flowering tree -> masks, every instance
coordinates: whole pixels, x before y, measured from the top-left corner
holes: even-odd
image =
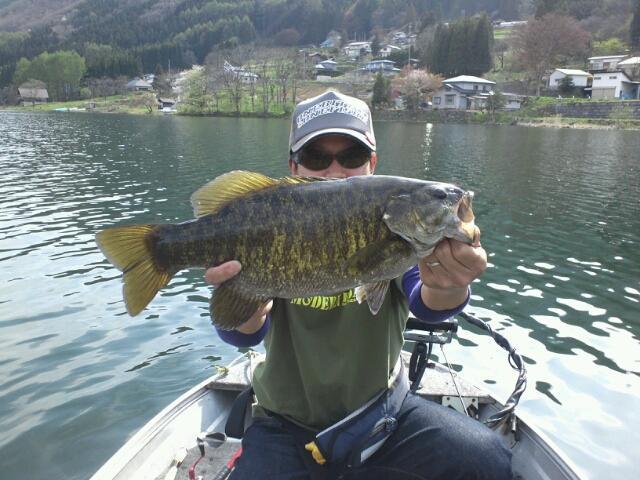
[[[417,110],[421,102],[426,99],[426,96],[436,91],[441,87],[443,78],[442,76],[430,74],[426,70],[416,69],[412,69],[408,66],[402,70],[400,75],[393,80],[393,87],[403,93],[405,97],[405,103],[408,109],[413,111]]]

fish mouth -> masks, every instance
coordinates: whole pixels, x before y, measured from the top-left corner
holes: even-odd
[[[479,230],[475,224],[475,219],[472,208],[472,203],[474,196],[474,192],[470,191],[466,191],[454,207],[458,222],[457,234],[453,237],[466,243],[474,245],[479,244],[479,240],[480,234]]]

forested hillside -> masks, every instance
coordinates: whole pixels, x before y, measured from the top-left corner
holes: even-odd
[[[431,19],[442,20],[485,11],[493,18],[516,19],[523,0],[260,0],[221,1],[217,0],[32,0],[0,0],[0,87],[11,82],[17,61],[23,57],[31,59],[43,51],[74,50],[87,59],[88,76],[133,74],[143,71],[153,71],[156,65],[183,67],[202,61],[212,48],[221,44],[230,46],[258,39],[262,42],[308,44],[321,42],[331,30],[340,31],[345,39],[367,37],[376,29],[398,28],[427,16]]]
[[[232,0],[0,0],[0,87],[12,83],[17,63],[21,58],[32,59],[43,52],[74,51],[86,59],[86,76],[92,77],[128,75],[154,71],[158,65],[179,68],[202,62],[212,48],[229,47],[256,40],[262,44],[287,46],[317,44],[325,39],[328,32],[335,30],[342,34],[343,40],[372,38],[373,33],[411,25],[416,31],[439,22],[447,22],[484,11],[490,20],[514,20],[553,12],[574,17],[598,40],[616,37],[627,40],[632,11],[636,0]]]

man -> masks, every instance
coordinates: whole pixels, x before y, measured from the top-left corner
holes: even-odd
[[[490,430],[474,420],[409,393],[395,414],[398,426],[377,451],[361,465],[347,467],[345,461],[328,462],[318,468],[310,454],[314,435],[341,421],[391,385],[403,341],[402,335],[410,309],[421,320],[439,322],[461,311],[469,300],[469,284],[487,268],[484,248],[446,239],[415,267],[393,282],[377,315],[372,315],[366,303],[359,304],[352,292],[311,299],[275,299],[257,311],[250,320],[232,332],[218,331],[222,339],[236,346],[251,346],[265,340],[266,360],[255,369],[253,384],[257,403],[254,407],[254,422],[243,438],[243,452],[231,479],[273,478],[286,479],[318,477],[330,478],[483,479],[499,480],[511,478],[510,453]],[[298,104],[293,114],[290,142],[289,170],[294,175],[340,178],[373,174],[377,165],[376,144],[369,108],[363,101],[335,92],[330,91]],[[206,270],[205,279],[216,286],[236,275],[243,268],[237,261],[232,261]]]

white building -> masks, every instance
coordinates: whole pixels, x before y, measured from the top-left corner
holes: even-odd
[[[592,73],[606,71],[613,71],[617,69],[617,64],[628,56],[626,55],[609,55],[607,56],[597,56],[588,58],[589,64],[588,70]]]
[[[456,109],[465,110],[471,108],[473,102],[478,104],[478,99],[473,100],[473,97],[484,96],[490,95],[496,83],[479,77],[464,75],[444,80],[441,88],[434,93],[432,97],[432,105],[434,109]]]
[[[604,72],[593,75],[593,83],[591,89],[591,99],[636,99],[640,98],[640,81],[633,81],[622,71]]]
[[[383,73],[397,73],[401,70],[395,67],[395,62],[390,60],[373,60],[366,63],[360,70],[372,73],[382,72]]]
[[[224,72],[232,74],[236,78],[240,79],[241,83],[249,84],[256,83],[260,76],[243,68],[234,66],[227,61],[225,61],[223,65]]]
[[[358,58],[362,53],[367,54],[371,53],[371,42],[351,42],[344,47],[344,52],[349,58],[354,59]]]
[[[326,60],[322,61],[315,65],[316,72],[319,74],[323,74],[327,72],[337,72],[337,62],[331,59]]]
[[[561,81],[566,77],[571,77],[574,87],[584,88],[588,86],[588,82],[592,74],[581,70],[556,68],[549,77],[548,87],[552,90],[558,90]]]
[[[383,58],[387,58],[390,55],[395,52],[398,52],[402,50],[400,47],[393,45],[385,45],[385,46],[381,48],[379,52],[379,56]]]

